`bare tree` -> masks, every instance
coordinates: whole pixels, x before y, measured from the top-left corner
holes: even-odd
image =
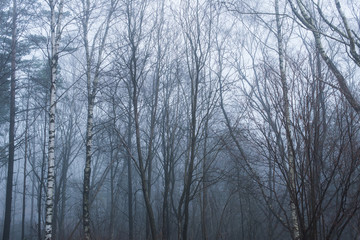
[[[276,27],[276,34],[278,49],[279,66],[279,70],[282,88],[283,100],[283,106],[284,126],[286,134],[287,159],[288,163],[288,189],[290,196],[290,209],[292,218],[293,230],[292,234],[294,239],[296,240],[300,239],[299,223],[297,209],[296,207],[297,203],[296,174],[296,169],[294,151],[291,129],[290,110],[290,103],[288,93],[288,85],[286,76],[285,63],[285,58],[284,60],[285,53],[283,49],[283,41],[281,21],[280,17],[279,8],[279,1],[275,0]]]
[[[48,156],[48,170],[47,179],[46,202],[46,213],[45,236],[45,240],[50,240],[54,238],[52,232],[53,210],[54,205],[53,201],[55,182],[55,122],[56,100],[56,92],[57,74],[58,68],[59,50],[59,46],[61,35],[61,20],[63,12],[63,8],[64,0],[57,2],[53,0],[49,0],[48,2],[50,9],[50,16],[51,20],[50,25],[50,49],[49,62],[51,70],[50,80],[51,84],[50,89],[49,122],[49,133]]]
[[[177,211],[178,225],[178,238],[186,240],[188,236],[189,214],[189,207],[195,188],[193,188],[195,170],[197,166],[196,160],[197,156],[197,151],[203,122],[198,109],[200,96],[201,82],[204,81],[203,74],[204,68],[208,58],[210,48],[211,28],[212,21],[211,10],[211,2],[204,2],[196,1],[194,5],[188,1],[185,0],[180,19],[185,43],[185,50],[186,64],[189,80],[190,95],[189,96],[189,114],[188,153],[186,154],[183,184],[183,189],[179,201]],[[205,29],[205,31],[200,30]]]
[[[28,151],[29,145],[29,114],[30,96],[29,96],[31,88],[29,83],[30,81],[28,78],[28,90],[26,103],[25,118],[25,134],[24,139],[25,143],[24,151],[23,180],[23,186],[22,207],[22,211],[21,232],[21,239],[24,239],[25,233],[25,218],[26,198],[26,189],[27,183],[26,185],[27,175],[27,168],[29,153],[29,149]]]
[[[153,147],[155,123],[155,119],[158,101],[157,97],[158,95],[158,86],[155,90],[155,99],[151,114],[150,133],[149,141],[147,151],[143,153],[141,141],[141,129],[139,115],[140,114],[139,110],[140,108],[139,103],[140,87],[146,76],[146,73],[144,68],[147,56],[145,54],[143,62],[138,62],[138,50],[140,42],[140,36],[142,30],[145,13],[146,1],[142,1],[140,4],[140,14],[137,20],[134,19],[134,9],[131,8],[135,5],[129,4],[127,9],[129,42],[132,55],[131,55],[129,67],[130,75],[129,73],[132,89],[131,101],[133,105],[133,118],[135,129],[135,137],[137,153],[137,165],[140,175],[142,190],[143,195],[147,212],[147,218],[149,222],[152,239],[157,239],[157,233],[153,208],[151,205],[151,175],[152,171],[151,167],[153,159]],[[133,22],[131,21],[138,21],[139,26]]]
[[[349,59],[359,67],[360,67],[360,59],[359,50],[360,42],[359,37],[356,33],[358,30],[352,28],[347,17],[342,9],[341,4],[338,0],[334,0],[335,7],[337,12],[336,22],[331,21],[330,16],[326,16],[327,13],[324,12],[320,3],[311,2],[310,5],[305,3],[305,1],[299,1],[287,0],[290,4],[292,11],[303,26],[312,32],[314,37],[316,46],[322,58],[335,77],[338,83],[340,92],[344,95],[347,100],[356,112],[360,112],[360,104],[359,102],[351,91],[348,85],[345,74],[341,72],[340,68],[335,60],[330,57],[328,52],[323,43],[323,39],[333,41],[340,43],[348,54]],[[322,31],[319,21],[324,22],[331,30],[331,32]],[[349,1],[349,7],[352,8],[353,1]],[[318,12],[316,17],[314,11]],[[352,25],[359,25],[356,22]],[[330,2],[325,4],[331,4]]]
[[[90,27],[94,20],[93,19],[92,13],[98,14],[90,0],[82,0],[82,6],[81,19],[83,39],[85,51],[85,60],[86,62],[85,73],[87,85],[87,120],[85,146],[86,144],[86,158],[84,172],[83,195],[83,221],[84,239],[91,239],[90,222],[90,185],[91,167],[92,149],[93,127],[93,121],[95,101],[96,95],[98,91],[98,85],[101,75],[104,58],[106,43],[109,32],[112,17],[116,9],[119,0],[112,0],[109,5],[106,11],[106,15],[104,20],[94,32],[92,43],[90,41],[90,35],[93,31]]]
[[[360,160],[360,129],[356,79],[359,74],[359,3],[351,1],[276,0],[272,1],[248,0],[241,1],[183,0],[179,2],[160,0],[81,0],[77,1],[49,0],[39,2],[38,18],[31,18],[28,25],[22,23],[22,1],[7,0],[0,9],[1,30],[0,53],[1,91],[8,94],[11,80],[16,79],[17,110],[15,119],[14,158],[10,207],[11,225],[8,238],[20,238],[49,239],[183,239],[314,239],[354,239],[360,234],[358,229],[360,201],[359,178]],[[9,127],[0,123],[0,173],[2,178],[6,177],[7,152]],[[11,32],[18,28],[17,38],[31,41],[26,71],[23,67],[25,57],[12,66],[14,46],[17,59],[21,56],[22,42],[11,45]],[[46,67],[42,67],[32,55],[39,57],[42,52],[46,59]],[[11,28],[13,10],[18,12],[17,27]],[[68,55],[67,49],[76,45],[79,50]],[[39,33],[25,38],[23,28],[32,33]],[[43,19],[43,27],[36,24],[39,18]],[[8,197],[3,194],[4,204]],[[7,112],[7,106],[0,111]]]

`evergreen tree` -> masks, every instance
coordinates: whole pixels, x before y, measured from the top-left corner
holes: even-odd
[[[9,93],[10,89],[11,61],[10,62],[11,51],[11,11],[9,7],[10,3],[9,0],[3,0],[0,6],[0,102],[2,103],[0,107],[0,124],[4,124],[4,123],[8,122],[9,116],[9,109],[10,97]]]

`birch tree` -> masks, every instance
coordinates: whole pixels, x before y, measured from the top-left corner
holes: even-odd
[[[46,212],[45,235],[45,239],[48,240],[54,239],[52,231],[53,210],[54,204],[53,199],[54,195],[55,183],[55,127],[56,97],[56,93],[57,73],[59,54],[59,47],[62,29],[61,23],[63,11],[64,0],[61,0],[58,2],[54,0],[50,0],[47,2],[50,8],[50,45],[49,62],[51,71],[50,80],[51,83],[50,88],[50,95],[49,118],[49,129],[48,152],[48,168],[47,179],[46,202]]]
[[[347,2],[348,12],[352,13],[354,17],[350,16],[352,21],[349,20],[349,16],[344,11],[342,5],[345,3],[338,0],[333,0],[333,4],[335,5],[335,22],[333,16],[324,11],[322,4],[327,4],[327,8],[332,5],[330,1],[325,3],[318,1],[317,3],[313,2],[306,4],[306,2],[301,0],[294,1],[292,0],[287,0],[290,4],[292,11],[301,24],[307,29],[312,32],[316,46],[323,60],[335,77],[337,81],[340,91],[344,96],[355,111],[359,113],[360,111],[360,102],[349,86],[349,81],[339,65],[339,61],[337,61],[330,56],[331,48],[331,43],[327,50],[325,41],[335,42],[340,43],[348,56],[348,59],[354,63],[358,67],[360,67],[360,39],[358,34],[360,21],[357,15],[357,11],[358,7],[354,1]],[[330,32],[322,30],[322,25],[326,25],[330,30]]]
[[[119,0],[111,0],[107,7],[105,17],[96,30],[91,29],[95,20],[97,21],[100,16],[96,16],[91,14],[100,14],[101,12],[94,8],[96,3],[89,0],[81,0],[82,8],[81,17],[82,37],[85,53],[85,72],[87,88],[87,118],[85,142],[86,148],[86,156],[84,172],[83,193],[83,216],[82,214],[83,221],[84,239],[91,239],[90,222],[90,185],[91,169],[92,149],[93,127],[95,100],[98,90],[98,86],[101,75],[105,55],[107,38],[109,33],[112,17],[116,9]],[[91,41],[91,36],[93,37]]]
[[[290,196],[290,208],[292,220],[293,228],[293,232],[292,232],[294,240],[300,239],[299,223],[298,219],[297,206],[297,200],[296,177],[296,169],[294,151],[292,139],[291,127],[290,112],[290,105],[288,93],[288,85],[286,75],[285,64],[283,42],[282,29],[280,16],[279,11],[279,1],[275,0],[276,27],[276,34],[278,49],[279,68],[281,84],[283,101],[283,114],[285,131],[286,137],[288,169],[288,189]]]

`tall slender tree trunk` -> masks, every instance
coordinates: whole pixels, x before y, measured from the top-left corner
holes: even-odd
[[[31,181],[31,200],[30,205],[31,203],[30,213],[30,217],[29,228],[28,230],[31,237],[32,239],[33,235],[33,225],[34,209],[34,197],[35,189],[34,178],[32,178]]]
[[[201,215],[201,220],[202,238],[203,240],[207,240],[208,239],[207,234],[207,197],[207,150],[208,130],[208,126],[209,118],[207,115],[205,122],[205,126],[204,147],[203,153],[202,170],[203,174],[202,185],[202,193],[201,198],[202,196]]]
[[[57,233],[58,220],[59,204],[61,196],[61,182],[57,182],[55,178],[54,187],[54,192],[53,209],[53,213],[52,230],[53,236],[57,236],[55,237],[58,238]],[[59,165],[57,165],[57,167],[58,169]],[[61,177],[60,178],[61,180]]]
[[[26,186],[27,174],[27,170],[28,150],[28,144],[29,146],[28,137],[28,133],[29,129],[28,125],[29,117],[29,95],[27,99],[26,110],[25,137],[24,163],[23,182],[23,189],[22,208],[22,214],[21,233],[21,240],[23,240],[25,235],[25,216],[26,198]]]
[[[129,220],[128,224],[129,236],[129,240],[133,240],[134,238],[134,232],[133,221],[134,223],[133,216],[133,202],[132,179],[132,172],[131,167],[132,169],[131,162],[131,158],[127,157],[128,176],[128,210]]]
[[[114,202],[114,172],[115,172],[113,164],[113,149],[111,145],[110,166],[110,217],[109,230],[110,240],[112,240],[114,237],[114,216],[115,218],[114,209],[115,211]]]
[[[12,224],[11,227],[11,229],[10,236],[14,236],[15,232],[15,228],[17,227],[16,224]],[[14,188],[14,193],[18,193],[20,191],[19,189],[19,185],[20,184],[15,184],[13,188]],[[13,199],[13,206],[16,206],[18,194],[14,194]],[[14,182],[16,182],[17,183],[19,178],[19,171],[14,172],[16,173],[14,180]],[[16,219],[15,218],[17,215],[16,211],[12,211],[12,219]]]
[[[152,159],[150,159],[148,163],[147,176],[147,185],[148,197],[150,200],[151,202],[151,181],[152,163]],[[147,210],[146,212],[146,222],[145,220],[146,228],[146,239],[149,240],[151,239],[151,233],[150,229],[151,227],[149,221],[150,216],[149,215]]]
[[[16,63],[16,46],[17,30],[16,32],[17,24],[17,0],[13,0],[12,32],[11,57],[11,75],[10,98],[10,116],[9,139],[9,151],[7,179],[6,191],[5,214],[3,234],[3,240],[8,240],[10,237],[11,215],[12,209],[12,201],[13,179],[14,158],[15,150],[15,97]]]
[[[110,141],[111,154],[110,152],[110,201],[110,217],[109,230],[110,240],[114,240],[114,232],[115,212],[115,208],[116,210],[115,203],[115,186],[116,186],[115,182],[115,178],[118,167],[118,162],[119,162],[117,158],[118,153],[115,150],[112,140],[112,139]],[[113,130],[108,134],[110,135],[114,135],[114,134]],[[116,166],[114,166],[114,162],[116,159]],[[110,138],[112,137],[111,136],[108,137]]]
[[[128,150],[127,155],[127,161],[128,181],[128,212],[129,220],[128,224],[129,236],[129,240],[133,240],[134,239],[133,226],[133,201],[132,172],[131,158],[132,144],[132,119],[131,115],[132,107],[131,98],[129,98],[128,110],[129,110],[128,121],[128,125],[127,146]]]
[[[193,176],[194,166],[196,151],[197,135],[196,137],[197,121],[197,106],[198,96],[199,78],[200,70],[197,65],[195,76],[191,77],[191,112],[190,135],[190,153],[189,164],[187,169],[187,173],[185,174],[184,189],[185,198],[184,203],[184,219],[182,233],[182,239],[185,240],[187,239],[188,226],[189,220],[189,209],[191,189],[192,182]]]
[[[281,24],[279,10],[279,0],[275,0],[275,7],[276,19],[277,33],[278,55],[279,60],[280,78],[282,86],[283,96],[283,102],[284,120],[286,135],[287,148],[288,170],[288,177],[289,181],[288,190],[290,194],[290,207],[292,223],[292,235],[295,240],[300,239],[300,235],[299,222],[297,210],[296,205],[297,201],[296,180],[296,174],[295,157],[293,153],[292,146],[291,127],[290,114],[290,110],[288,94],[288,86],[286,77],[283,46]]]
[[[275,181],[273,176],[274,168],[273,159],[269,157],[268,160],[268,186],[267,186],[269,190],[269,205],[272,206],[273,204],[273,193],[274,189],[273,185]],[[269,240],[273,240],[274,236],[274,225],[272,221],[273,221],[273,216],[272,212],[271,207],[268,207],[267,216],[267,235],[269,239]]]
[[[162,219],[162,239],[164,240],[169,239],[169,203],[168,205],[169,185],[170,181],[169,180],[169,166],[168,162],[165,162],[164,169],[164,189],[163,204],[162,208],[163,212]],[[167,161],[169,160],[164,160]]]
[[[62,186],[59,190],[59,194],[61,194],[61,203],[59,221],[59,239],[64,239],[65,235],[65,228],[64,223],[65,219],[66,199],[67,186],[68,176],[68,171],[72,146],[71,138],[72,138],[73,133],[72,128],[73,130],[73,126],[72,119],[70,119],[71,123],[69,126],[70,128],[68,133],[67,131],[66,142],[66,148],[63,161],[62,168],[61,176],[62,182],[61,181]]]
[[[39,182],[38,191],[37,207],[38,209],[37,222],[38,240],[42,240],[42,202],[44,181],[45,175],[46,153],[46,148],[47,128],[47,120],[48,116],[45,110],[44,115],[45,120],[44,123],[43,142],[42,157],[41,170]],[[45,107],[46,109],[47,103],[48,95],[46,94]]]
[[[313,240],[321,239],[319,232],[320,221],[321,213],[320,215],[321,208],[317,206],[319,205],[320,183],[320,170],[323,154],[324,139],[326,132],[326,119],[324,115],[326,111],[323,96],[323,86],[321,64],[321,57],[318,49],[316,49],[315,68],[314,76],[315,82],[315,104],[313,125],[312,128],[314,132],[313,141],[313,147],[312,158],[310,164],[311,167],[310,170],[309,182],[311,183],[310,188],[310,201],[309,205],[311,213],[309,220],[311,226],[309,236]]]
[[[197,151],[199,127],[203,124],[202,121],[198,121],[198,104],[200,80],[202,71],[206,63],[210,51],[212,15],[211,11],[206,12],[206,18],[201,11],[200,8],[205,7],[198,0],[192,7],[189,0],[187,1],[187,7],[184,11],[193,11],[190,18],[185,20],[185,24],[188,24],[184,30],[184,35],[186,43],[186,61],[190,82],[190,106],[189,127],[188,154],[185,165],[184,184],[182,195],[179,202],[178,213],[179,218],[180,207],[183,209],[182,226],[182,240],[187,240],[189,220],[189,209],[191,198],[191,193],[195,169],[197,168],[197,164],[195,162]],[[211,5],[207,1],[205,5],[207,9],[211,10]],[[199,33],[203,31],[203,27],[207,29],[205,35]],[[207,26],[203,25],[205,20],[207,22]]]
[[[50,36],[51,46],[50,66],[51,72],[50,98],[49,115],[49,127],[48,160],[47,184],[46,195],[46,205],[45,228],[45,240],[50,240],[54,239],[53,232],[53,213],[54,203],[55,175],[55,125],[56,103],[56,86],[57,70],[59,54],[58,50],[61,33],[61,26],[60,26],[63,8],[63,4],[64,0],[60,0],[58,4],[58,12],[55,10],[57,1],[51,0],[49,2],[51,17],[51,22],[50,26],[51,30]]]
[[[93,127],[93,122],[95,101],[101,69],[101,65],[103,60],[103,54],[112,16],[116,8],[118,1],[116,0],[111,0],[110,4],[104,24],[104,28],[98,28],[96,33],[94,42],[99,35],[101,35],[100,41],[100,45],[96,47],[98,53],[96,62],[92,57],[95,50],[95,45],[90,46],[89,41],[89,29],[91,14],[91,5],[90,0],[82,0],[83,19],[81,19],[83,29],[83,37],[86,61],[86,70],[87,92],[88,96],[87,103],[87,121],[85,142],[86,146],[86,155],[84,172],[83,193],[83,221],[84,239],[89,240],[91,237],[90,222],[90,183],[91,171],[92,149]],[[92,66],[95,66],[94,71]],[[100,32],[104,29],[103,33]],[[92,75],[93,70],[94,74]]]
[[[90,5],[90,1],[83,1],[83,7],[84,15],[83,24],[84,40],[86,59],[86,72],[87,86],[88,98],[87,115],[86,138],[86,155],[84,172],[83,193],[83,223],[84,239],[89,240],[90,238],[90,215],[89,211],[90,201],[90,184],[91,168],[92,146],[92,141],[93,133],[92,135],[93,121],[93,103],[92,88],[93,88],[91,80],[91,65],[90,48],[88,38],[88,30]]]
[[[159,42],[158,47],[157,58],[158,56],[156,67],[156,73],[155,75],[153,92],[154,98],[151,110],[150,131],[150,136],[148,148],[148,152],[147,159],[146,159],[148,167],[147,180],[148,187],[147,187],[149,199],[151,200],[152,175],[152,167],[154,151],[153,148],[153,144],[155,136],[156,117],[157,113],[158,101],[160,82],[160,64],[161,52],[160,43]],[[145,226],[149,227],[149,223]],[[150,238],[149,234],[147,238]],[[149,220],[149,217],[146,219]]]
[[[86,143],[86,159],[84,173],[83,197],[83,223],[84,235],[84,239],[89,240],[90,238],[90,219],[89,215],[90,195],[90,185],[91,167],[92,145],[92,139],[93,135],[92,131],[93,125],[93,101],[91,100],[91,96],[89,96],[88,102],[88,115],[87,120]]]
[[[170,94],[166,93],[164,110],[163,117],[163,121],[162,144],[163,149],[164,167],[163,165],[164,173],[164,190],[162,211],[162,239],[165,240],[169,239],[170,235],[169,228],[169,202],[170,180],[170,162],[172,157],[170,153],[170,146],[172,146],[172,141],[169,137],[168,131],[169,131],[169,99],[168,95]],[[169,86],[165,86],[168,90]]]
[[[67,181],[67,179],[66,181],[67,175],[66,177],[64,180],[63,186],[61,191],[62,195],[61,200],[61,208],[59,224],[59,237],[60,239],[64,239],[65,235],[65,221],[64,223],[65,217],[66,199]]]
[[[33,174],[31,177],[31,183],[32,187],[31,192],[31,206],[30,217],[29,232],[32,238],[34,235],[34,225],[33,227],[34,219],[34,207],[35,189],[35,178]],[[35,163],[36,157],[36,146],[35,142],[36,138],[35,139],[36,126],[37,125],[33,124],[33,135],[34,135],[31,142],[32,142],[32,152],[30,153],[32,165],[36,164]],[[35,111],[34,110],[34,120],[36,115]]]
[[[153,240],[157,239],[156,238],[156,230],[155,219],[151,202],[148,189],[148,183],[149,179],[147,179],[145,165],[142,153],[141,145],[141,141],[140,126],[139,119],[138,96],[138,92],[136,79],[136,75],[134,76],[133,77],[133,96],[132,100],[134,108],[134,121],[135,125],[136,143],[139,165],[139,169],[141,181],[142,191],[144,198],[148,218],[150,226],[151,234]],[[136,61],[134,65],[135,67],[136,65]]]

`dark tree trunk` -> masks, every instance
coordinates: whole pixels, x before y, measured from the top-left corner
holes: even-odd
[[[26,113],[25,139],[25,148],[24,153],[25,151],[24,158],[24,163],[23,182],[23,189],[22,208],[22,214],[21,233],[21,240],[25,239],[24,238],[25,232],[25,217],[26,197],[26,186],[27,174],[27,170],[28,150],[28,144],[29,146],[28,137],[28,133],[29,123],[28,125],[29,117],[29,95],[27,99]]]
[[[131,155],[132,143],[132,124],[131,111],[132,107],[131,102],[131,98],[129,98],[129,103],[128,128],[127,145],[128,149],[127,158],[128,181],[128,208],[129,222],[128,226],[129,230],[129,240],[133,240],[134,239],[133,226],[133,204],[132,175]],[[130,97],[130,92],[129,95]]]
[[[8,240],[10,237],[11,215],[12,200],[13,178],[14,159],[15,147],[14,141],[15,135],[15,96],[16,60],[16,35],[17,35],[16,31],[17,11],[16,0],[13,0],[12,32],[11,63],[11,78],[10,101],[10,117],[9,140],[9,154],[7,179],[6,192],[5,215],[4,223],[3,236],[3,240]]]
[[[46,147],[47,127],[47,123],[46,125],[47,119],[47,113],[45,112],[44,130],[43,135],[44,133],[43,144],[42,157],[41,170],[39,182],[38,191],[37,207],[38,209],[38,220],[37,224],[38,238],[40,240],[42,240],[42,229],[41,225],[42,221],[41,222],[42,210],[42,193],[44,185],[44,181],[46,157]],[[45,101],[47,101],[47,95],[46,96]]]

